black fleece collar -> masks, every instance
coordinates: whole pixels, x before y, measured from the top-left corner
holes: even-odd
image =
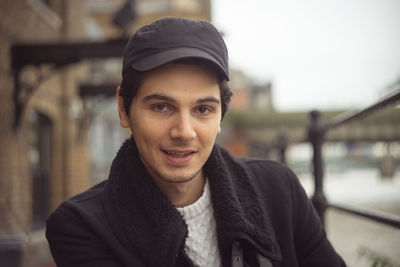
[[[112,228],[123,244],[150,266],[175,266],[177,254],[183,246],[187,233],[187,226],[178,211],[156,185],[145,169],[139,158],[137,149],[134,141],[132,137],[124,143],[113,162],[108,180],[105,189],[105,210]],[[230,253],[233,240],[240,239],[245,240],[257,248],[259,252],[273,259],[280,260],[280,251],[271,224],[268,219],[268,214],[263,214],[252,181],[245,168],[240,162],[233,158],[223,149],[216,145],[204,167],[205,172],[209,180],[212,200],[217,227],[218,244],[221,255],[223,266],[230,266]]]

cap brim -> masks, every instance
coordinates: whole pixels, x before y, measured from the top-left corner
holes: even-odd
[[[206,52],[202,50],[194,48],[186,47],[180,47],[160,52],[160,53],[149,56],[144,59],[139,61],[132,64],[131,65],[132,68],[138,71],[147,71],[159,67],[163,65],[180,59],[189,58],[199,58],[204,59],[211,62],[215,64],[223,74],[227,81],[229,78],[229,74],[224,68],[213,56]]]

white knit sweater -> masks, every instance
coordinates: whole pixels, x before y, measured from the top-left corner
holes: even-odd
[[[182,208],[177,208],[181,215],[182,215],[188,226],[188,236],[186,240],[185,247],[186,254],[191,259],[195,266],[203,267],[204,266],[213,266],[217,267],[221,266],[221,262],[218,248],[216,232],[216,226],[211,199],[211,195],[208,180],[206,180],[203,194],[197,201],[190,205]]]

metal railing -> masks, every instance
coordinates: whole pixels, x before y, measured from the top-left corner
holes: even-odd
[[[311,123],[308,129],[308,141],[313,145],[313,167],[314,183],[315,187],[314,194],[311,199],[322,223],[324,223],[325,212],[328,207],[343,211],[385,224],[400,229],[400,216],[393,215],[383,212],[373,211],[358,207],[353,207],[346,205],[331,203],[329,203],[325,196],[323,189],[324,175],[324,167],[322,151],[322,147],[326,133],[332,129],[353,121],[358,120],[380,109],[396,103],[400,100],[400,88],[394,92],[383,98],[376,103],[360,111],[354,112],[347,112],[336,117],[327,122],[323,123],[321,119],[321,114],[319,111],[315,110],[310,113],[311,117]]]

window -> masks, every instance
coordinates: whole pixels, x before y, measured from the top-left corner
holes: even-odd
[[[35,111],[30,114],[30,121],[31,129],[29,139],[29,159],[32,182],[32,228],[37,229],[43,227],[49,211],[49,187],[50,181],[51,159],[51,121],[44,115]]]

